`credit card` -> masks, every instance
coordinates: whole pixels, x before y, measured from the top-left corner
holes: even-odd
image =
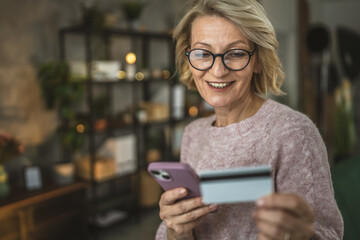
[[[271,174],[271,166],[257,166],[255,167],[247,167],[227,169],[203,171],[199,172],[200,182],[200,189],[204,203],[208,204],[213,203],[221,204],[224,203],[249,202],[254,201],[265,195],[269,194],[273,192],[273,186]]]

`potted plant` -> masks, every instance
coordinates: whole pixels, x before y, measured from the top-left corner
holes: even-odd
[[[78,119],[74,109],[76,104],[78,104],[83,98],[85,86],[82,80],[71,76],[69,67],[66,62],[48,62],[40,66],[38,70],[38,77],[46,105],[48,109],[52,109],[58,111],[59,116],[61,123],[59,127],[61,138],[61,142],[66,153],[72,154],[79,150],[82,146],[84,141],[82,135],[76,132],[76,127],[80,120]],[[69,159],[69,156],[64,157]]]
[[[353,107],[352,104],[351,83],[348,79],[344,79],[342,85],[335,90],[335,161],[339,161],[348,158],[352,154],[356,141],[356,136]]]
[[[83,3],[81,4],[82,18],[82,24],[83,26],[92,28],[97,31],[101,31],[104,29],[105,23],[105,16],[104,14],[99,8],[96,4],[88,6],[87,6]]]
[[[24,147],[19,141],[9,134],[7,133],[0,133],[0,199],[4,197],[8,194],[9,190],[8,179],[8,175],[3,165],[5,162],[15,157],[24,152]]]
[[[125,17],[129,23],[130,29],[134,30],[135,29],[138,27],[138,21],[145,6],[145,4],[143,1],[139,0],[125,0],[120,3],[121,9],[125,15]]]

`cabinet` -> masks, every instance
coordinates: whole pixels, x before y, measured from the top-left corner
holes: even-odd
[[[67,61],[71,60],[67,38],[72,35],[77,35],[79,39],[78,44],[83,47],[86,66],[86,102],[85,113],[86,131],[88,142],[85,152],[89,153],[91,164],[91,176],[90,181],[91,187],[90,200],[94,205],[94,215],[98,212],[105,212],[106,208],[121,207],[118,205],[129,203],[133,207],[126,207],[136,211],[141,193],[141,177],[147,166],[148,151],[155,144],[160,151],[160,156],[158,160],[177,161],[179,156],[175,154],[173,140],[175,126],[187,121],[185,115],[175,118],[174,114],[174,104],[173,94],[175,90],[180,88],[176,77],[168,79],[174,72],[175,67],[173,41],[170,34],[164,33],[140,32],[127,31],[119,29],[103,29],[99,32],[87,27],[72,27],[59,30],[60,54],[61,59]],[[118,137],[129,133],[135,135],[136,149],[135,153],[136,167],[133,172],[119,176],[114,176],[104,181],[96,181],[94,178],[96,158],[98,147],[108,139]],[[111,79],[95,79],[92,69],[95,60],[114,60],[123,62],[121,69],[126,70],[125,53],[135,52],[137,57],[137,68],[144,73],[144,77],[139,81],[132,78],[127,80]],[[152,99],[161,97],[164,92],[166,96],[165,104],[159,108],[166,106],[167,115],[159,121],[150,121],[149,113],[146,117],[148,121],[144,121],[143,115],[147,108],[155,107]],[[104,116],[100,119],[96,114],[96,91],[102,91],[106,97],[105,105],[106,109]],[[152,74],[152,59],[158,61],[161,55],[166,55],[163,61],[166,65],[158,68],[167,70],[166,75]],[[120,110],[115,107],[119,101],[129,103],[127,110]],[[98,191],[103,189],[108,186],[110,194],[99,197]],[[94,56],[95,49],[93,45],[100,43],[101,54]],[[118,116],[123,111],[131,121],[126,121]],[[105,127],[99,130],[97,123],[105,121]],[[180,104],[180,114],[185,112],[185,106]],[[153,42],[160,45],[154,51]],[[159,133],[157,139],[151,135],[155,132]],[[165,90],[159,93],[158,89]],[[109,204],[98,204],[106,202]],[[113,42],[117,40],[117,45]],[[146,75],[144,69],[148,71]],[[123,43],[122,38],[127,44]]]
[[[6,198],[0,201],[0,239],[5,240],[27,240],[70,239],[77,240],[86,239],[87,230],[86,223],[86,208],[84,203],[86,199],[85,188],[87,186],[83,183],[74,183],[66,186],[49,186],[45,187],[41,190],[33,192],[29,192],[18,190]]]

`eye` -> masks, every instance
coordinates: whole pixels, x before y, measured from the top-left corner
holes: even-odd
[[[237,59],[246,58],[248,54],[244,51],[240,50],[232,50],[234,51],[230,51],[226,54],[226,58],[235,59]]]
[[[191,53],[191,58],[194,59],[204,59],[211,58],[212,56],[208,51],[202,50],[196,50]]]

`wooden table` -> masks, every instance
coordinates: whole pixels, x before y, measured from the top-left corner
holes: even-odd
[[[82,182],[77,182],[62,186],[52,184],[45,186],[40,190],[32,191],[28,191],[20,189],[12,189],[11,194],[4,199],[0,200],[0,240],[41,240],[72,239],[77,240],[86,238],[86,184]]]

